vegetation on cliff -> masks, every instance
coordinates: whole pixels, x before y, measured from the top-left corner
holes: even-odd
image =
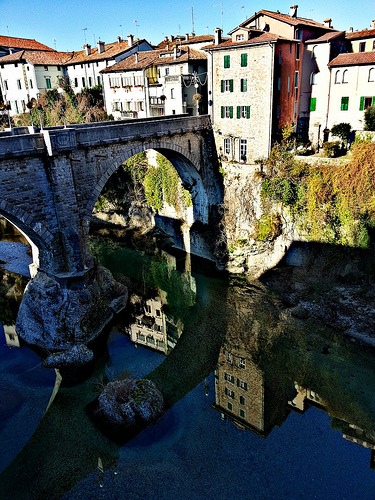
[[[261,192],[264,208],[270,208],[273,202],[281,202],[283,206],[289,208],[298,229],[308,240],[366,248],[369,242],[369,228],[375,225],[375,143],[364,141],[352,145],[349,161],[328,165],[322,163],[312,166],[298,160],[288,149],[287,143],[275,145],[266,163],[266,174],[263,179]]]

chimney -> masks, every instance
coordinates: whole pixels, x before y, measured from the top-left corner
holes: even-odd
[[[371,28],[374,29],[375,29],[375,20],[372,20],[371,23]]]
[[[105,43],[102,41],[100,40],[97,42],[98,54],[102,54],[105,50]]]
[[[219,45],[221,43],[222,39],[222,29],[220,28],[216,28],[214,33],[215,35],[215,45]]]
[[[138,64],[138,52],[136,52],[134,53],[135,59],[135,63]]]
[[[129,34],[128,37],[128,46],[129,48],[133,46],[134,41],[134,37],[133,34]]]
[[[173,51],[174,57],[173,55],[174,59],[177,59],[177,46],[174,46]]]
[[[328,18],[323,21],[325,26],[325,27],[330,28],[332,28],[332,19],[330,18]]]
[[[295,18],[297,17],[297,13],[298,5],[293,5],[289,7],[291,8],[290,9],[289,14],[291,17]]]
[[[353,27],[349,27],[348,31],[349,33],[353,33],[354,30]]]
[[[122,38],[123,37],[119,36],[118,35],[117,40],[119,44],[123,42]]]
[[[189,33],[186,33],[185,36],[185,40],[188,41],[189,39]]]
[[[87,56],[89,56],[91,53],[91,45],[89,44],[85,44],[83,47]]]

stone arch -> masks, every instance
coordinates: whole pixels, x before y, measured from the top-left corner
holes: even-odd
[[[33,263],[30,272],[32,277],[35,275],[39,267],[47,264],[48,255],[50,255],[53,247],[53,237],[49,230],[41,223],[35,221],[32,215],[20,208],[15,207],[8,202],[2,201],[0,209],[0,214],[20,231],[20,232],[26,239],[31,246]]]
[[[196,155],[192,154],[189,150],[171,142],[163,140],[145,140],[138,144],[130,146],[126,145],[122,148],[108,160],[101,163],[105,165],[101,177],[97,183],[87,204],[84,216],[84,225],[88,230],[90,223],[93,209],[98,198],[108,180],[121,164],[133,156],[148,149],[152,149],[160,153],[170,161],[180,176],[183,186],[190,192],[193,203],[193,207],[194,219],[204,223],[208,223],[208,198],[203,180],[200,174],[201,170],[201,163]]]

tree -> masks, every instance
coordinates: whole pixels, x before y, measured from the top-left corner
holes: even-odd
[[[350,135],[351,129],[351,125],[348,123],[343,123],[336,124],[332,126],[331,130],[331,134],[334,136],[338,137],[342,140],[343,146],[347,147],[348,142]]]
[[[364,120],[365,124],[364,129],[367,131],[375,131],[375,107],[374,105],[369,107],[365,110],[364,116]]]

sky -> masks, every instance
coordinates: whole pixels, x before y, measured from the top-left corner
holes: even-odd
[[[287,2],[283,0],[264,0],[260,2],[241,0],[192,0],[188,1],[168,0],[131,0],[10,0],[0,0],[0,35],[34,39],[60,51],[81,50],[84,43],[95,44],[99,38],[106,43],[114,42],[118,36],[126,37],[131,33],[137,38],[143,38],[156,45],[166,36],[194,32],[198,34],[213,34],[215,28],[220,26],[225,34],[256,12],[263,9],[288,13],[290,4],[298,3],[298,16],[313,19],[319,22],[331,17],[333,28],[340,30],[348,30],[350,26],[355,30],[369,28],[375,16],[374,0],[361,0],[360,5],[350,0],[333,1],[321,0],[304,0]]]

